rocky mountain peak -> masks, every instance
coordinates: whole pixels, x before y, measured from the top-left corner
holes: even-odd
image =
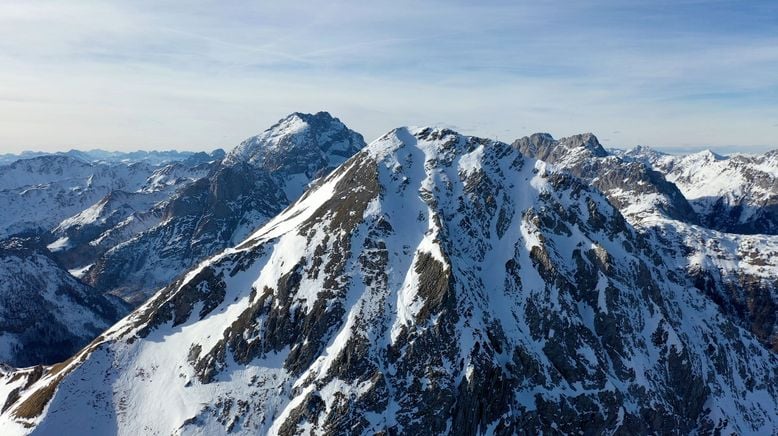
[[[609,154],[602,146],[595,135],[591,133],[583,133],[560,139],[559,142],[569,149],[583,148],[591,153],[596,157],[605,157]]]
[[[247,139],[225,156],[224,163],[228,165],[245,162],[268,171],[284,174],[304,174],[311,177],[325,169],[331,169],[340,164],[365,145],[363,136],[349,129],[338,119],[326,112],[311,114],[295,112],[282,119],[259,135]]]
[[[612,203],[623,210],[629,219],[634,223],[654,217],[657,212],[662,215],[685,219],[691,222],[697,221],[693,210],[676,186],[667,182],[661,174],[651,170],[650,165],[642,160],[642,154],[633,150],[611,154],[602,147],[595,135],[587,132],[555,141],[549,134],[538,134],[516,140],[512,145],[526,155],[549,163],[589,182],[606,194]],[[636,196],[632,195],[636,190],[645,195]]]
[[[542,132],[538,132],[531,135],[530,138],[535,142],[540,143],[549,142],[553,142],[554,140],[553,136],[549,133]]]
[[[557,140],[547,133],[536,133],[528,137],[524,137],[517,140],[512,145],[524,153],[533,157],[551,162],[558,162],[563,161],[568,162],[577,161],[591,157],[602,158],[610,155],[602,146],[594,134],[590,133],[579,134]]]
[[[524,137],[514,142],[514,146],[520,149],[523,153],[535,156],[539,154],[548,154],[557,142],[550,133],[534,133],[528,137]]]

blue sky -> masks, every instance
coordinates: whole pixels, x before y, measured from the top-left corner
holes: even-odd
[[[774,1],[500,1],[329,1],[263,2],[77,1],[59,2],[5,0],[0,5],[0,152],[78,148],[137,149],[171,148],[194,149],[229,148],[291,112],[328,110],[370,140],[399,125],[448,125],[466,133],[508,140],[542,130],[559,137],[591,130],[606,146],[625,147],[643,144],[681,151],[708,147],[724,152],[778,148],[778,2]]]

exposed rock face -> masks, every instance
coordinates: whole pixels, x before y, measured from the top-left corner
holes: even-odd
[[[139,303],[201,260],[239,242],[282,210],[305,190],[309,183],[330,171],[364,146],[363,138],[325,111],[314,115],[297,113],[290,115],[259,135],[248,139],[235,148],[209,175],[181,189],[169,199],[129,224],[141,222],[152,224],[133,237],[105,252],[85,274],[84,279],[100,290],[121,296],[131,301]],[[120,227],[119,236],[125,234]]]
[[[596,190],[575,177],[554,171],[503,143],[460,135],[448,130],[402,128],[380,138],[344,164],[238,246],[212,258],[182,276],[68,362],[36,377],[28,372],[5,384],[16,389],[0,418],[0,424],[10,432],[52,434],[64,428],[77,432],[236,434],[334,434],[619,433],[771,433],[778,425],[778,361],[763,345],[729,319],[682,274]]]
[[[16,366],[27,366],[59,362],[69,358],[99,334],[129,312],[129,306],[118,298],[105,296],[77,280],[48,257],[46,247],[30,239],[11,238],[0,242],[0,363]]]
[[[618,207],[625,216],[635,223],[648,219],[653,219],[658,215],[691,223],[699,221],[696,214],[680,190],[660,173],[651,169],[647,163],[631,160],[626,160],[608,153],[600,144],[593,134],[584,134],[555,140],[548,134],[540,133],[516,140],[512,145],[525,155],[545,161],[589,182],[603,192],[614,205]]]
[[[537,133],[530,136],[519,139],[514,142],[514,146],[520,149],[523,154],[548,162],[555,162],[576,159],[580,159],[581,156],[602,158],[610,155],[601,145],[595,135],[588,133],[576,135],[558,140],[555,140],[549,133]]]

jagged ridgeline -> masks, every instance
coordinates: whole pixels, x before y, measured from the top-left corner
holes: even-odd
[[[591,433],[712,433],[769,434],[777,428],[778,362],[749,332],[733,324],[682,275],[675,272],[599,192],[573,176],[559,173],[504,143],[460,135],[449,130],[399,128],[378,139],[312,187],[296,202],[237,246],[204,262],[169,286],[70,360],[41,374],[22,370],[2,389],[14,389],[1,414],[4,432],[55,434],[67,429],[75,433],[173,434],[364,434]]]

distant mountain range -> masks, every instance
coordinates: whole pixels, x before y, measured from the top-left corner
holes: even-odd
[[[123,163],[146,162],[155,165],[159,165],[179,161],[198,161],[219,160],[223,158],[225,153],[223,149],[217,149],[210,153],[200,152],[170,150],[166,151],[142,151],[125,152],[96,149],[85,151],[76,149],[65,152],[44,152],[26,151],[16,154],[10,153],[0,154],[0,165],[7,164],[20,160],[44,156],[66,156],[90,163]]]
[[[87,160],[68,156],[40,156],[0,166],[0,194],[11,207],[0,214],[5,240],[0,251],[0,330],[0,358],[14,366],[0,370],[0,428],[4,434],[57,434],[64,429],[81,434],[569,434],[772,434],[778,426],[778,154],[720,156],[707,152],[675,157],[645,147],[607,151],[591,133],[558,139],[541,132],[507,144],[434,127],[396,128],[369,144],[339,120],[324,112],[315,114],[294,113],[222,156],[164,162]],[[124,317],[130,309],[117,295],[138,306]]]

